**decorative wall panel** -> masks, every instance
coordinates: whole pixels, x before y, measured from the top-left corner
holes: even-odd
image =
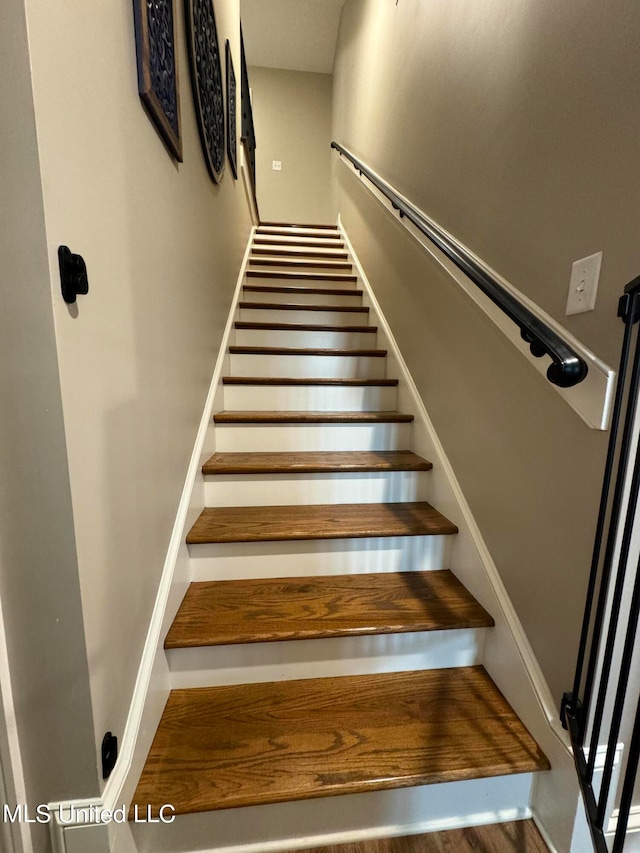
[[[228,39],[225,46],[226,52],[226,91],[227,123],[227,153],[233,175],[237,180],[237,121],[236,98],[236,81],[230,43]]]
[[[178,77],[173,5],[173,0],[134,0],[134,10],[139,93],[146,110],[174,157],[182,163],[182,149]]]
[[[209,174],[214,181],[219,183],[223,176],[225,161],[225,123],[222,78],[219,47],[212,0],[185,0],[186,27],[193,95],[202,147]]]

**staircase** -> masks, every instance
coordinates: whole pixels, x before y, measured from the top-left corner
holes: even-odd
[[[316,821],[325,833],[393,825],[409,828],[443,811],[443,796],[458,798],[459,821],[469,810],[496,814],[527,807],[531,772],[549,768],[549,763],[481,665],[484,632],[491,630],[493,618],[467,591],[448,564],[449,543],[458,528],[427,501],[432,464],[412,451],[412,415],[397,410],[398,380],[388,376],[387,351],[377,347],[377,333],[339,230],[332,227],[264,224],[255,233],[224,382],[224,410],[214,415],[216,452],[203,466],[206,506],[188,534],[193,580],[165,640],[173,688],[135,793],[131,810],[173,804],[178,817],[167,849],[288,849],[301,832],[292,816],[299,802],[333,797]],[[213,815],[233,809],[237,818],[216,825]],[[179,835],[189,816],[199,819]],[[286,802],[288,811],[267,811]]]

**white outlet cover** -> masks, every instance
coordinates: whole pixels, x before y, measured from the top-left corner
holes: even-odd
[[[566,311],[566,316],[594,310],[602,259],[602,252],[598,252],[573,263],[571,273],[569,290]]]
[[[282,162],[277,160],[273,160],[272,163],[272,170],[277,171],[281,171],[282,169]]]

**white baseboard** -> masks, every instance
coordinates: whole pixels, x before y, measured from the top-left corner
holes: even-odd
[[[96,799],[49,803],[48,808],[53,820],[49,823],[55,853],[75,853],[80,847],[70,848],[70,839],[83,838],[85,853],[103,853],[105,838],[118,828],[112,822],[108,827],[98,821],[72,823],[59,818],[75,813],[96,815],[105,810],[112,811],[130,802],[170,691],[170,674],[164,650],[164,637],[191,580],[189,556],[185,542],[186,533],[204,504],[204,480],[200,470],[210,437],[213,414],[220,394],[222,376],[255,228],[251,230],[238,276],[230,310],[191,457],[169,544],[123,736],[120,744],[118,761],[100,797]]]

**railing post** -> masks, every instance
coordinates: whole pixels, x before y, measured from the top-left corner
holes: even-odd
[[[640,394],[640,335],[637,330],[640,313],[640,280],[640,276],[627,286],[619,302],[618,315],[625,325],[611,429],[575,673],[572,692],[564,695],[560,715],[570,734],[577,771],[583,793],[586,814],[595,848],[600,853],[609,853],[605,823],[608,817],[622,721],[629,704],[629,678],[640,616],[640,560],[637,565],[629,605],[622,606],[627,591],[632,539],[636,525],[636,509],[640,493],[640,446],[632,447],[636,432]],[[632,799],[633,786],[640,756],[640,699],[630,748],[626,753],[627,768],[620,805],[617,829],[611,853],[622,853]],[[598,786],[594,781],[594,774],[601,749],[605,711],[614,696],[614,701],[607,724],[606,753]],[[618,662],[616,654],[624,635],[624,645]],[[633,349],[634,353],[631,375],[627,373]],[[589,747],[585,750],[586,733],[590,727]]]

